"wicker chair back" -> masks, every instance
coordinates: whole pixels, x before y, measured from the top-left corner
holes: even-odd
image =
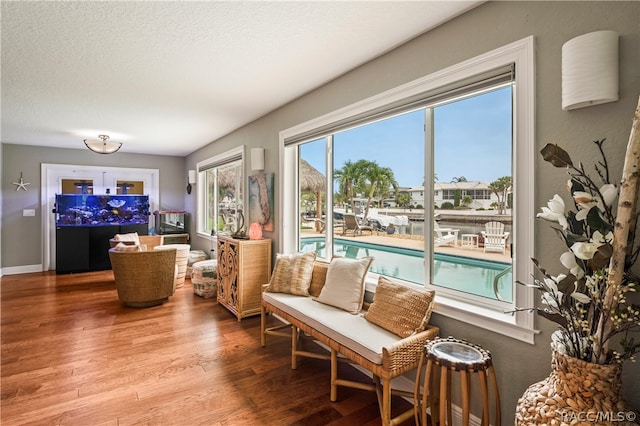
[[[174,293],[174,278],[176,271],[175,261],[176,257],[176,250],[159,250],[135,252],[120,252],[110,248],[109,254],[114,275],[118,296],[126,305],[134,307],[144,307],[158,305],[167,300]]]

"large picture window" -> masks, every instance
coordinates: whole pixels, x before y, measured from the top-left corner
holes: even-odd
[[[376,276],[385,275],[410,285],[419,285],[436,289],[437,311],[529,342],[533,341],[533,323],[530,313],[506,313],[517,306],[526,306],[532,299],[531,290],[514,285],[517,278],[525,282],[530,273],[531,240],[532,194],[533,39],[526,39],[363,102],[282,132],[283,160],[283,251],[317,251],[320,258],[374,256],[367,288],[375,292]]]

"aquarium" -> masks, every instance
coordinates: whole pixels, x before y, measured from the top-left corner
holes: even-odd
[[[154,232],[159,235],[172,234],[178,234],[187,233],[188,225],[187,223],[189,219],[188,213],[184,211],[154,211],[155,221],[155,227]]]
[[[56,211],[57,217],[56,226],[96,226],[142,224],[149,224],[149,195],[99,195],[77,194],[56,194]]]

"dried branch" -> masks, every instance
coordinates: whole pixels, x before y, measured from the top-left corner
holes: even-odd
[[[631,226],[635,226],[636,211],[640,173],[640,97],[634,114],[631,132],[627,147],[620,187],[620,192],[616,220],[614,226],[613,254],[610,261],[610,268],[604,301],[604,305],[614,308],[618,305],[614,299],[622,284],[625,273],[625,258],[630,251],[629,246],[629,237]],[[598,327],[598,336],[603,339],[610,334],[612,325],[610,322],[604,320],[603,316]],[[603,345],[600,353],[594,354],[595,358],[594,362],[605,363],[609,349],[609,341]]]

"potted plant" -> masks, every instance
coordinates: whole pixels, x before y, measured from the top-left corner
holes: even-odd
[[[549,377],[529,387],[517,404],[516,425],[545,424],[634,424],[636,413],[628,408],[620,397],[622,364],[640,351],[640,343],[634,340],[632,332],[640,330],[640,305],[633,303],[633,293],[640,290],[640,279],[631,271],[640,253],[640,247],[636,238],[637,207],[640,172],[640,101],[635,113],[620,185],[611,184],[607,159],[603,148],[604,140],[595,141],[603,159],[593,165],[598,178],[594,180],[581,162],[576,164],[565,150],[554,144],[547,144],[541,151],[544,160],[556,167],[566,168],[569,176],[568,187],[575,209],[568,209],[563,198],[557,193],[537,217],[553,223],[557,234],[568,248],[559,258],[566,271],[555,276],[542,267],[539,261],[533,259],[537,272],[532,283],[520,283],[540,290],[541,302],[539,307],[517,309],[534,311],[557,324],[559,329],[552,334],[552,371]]]

